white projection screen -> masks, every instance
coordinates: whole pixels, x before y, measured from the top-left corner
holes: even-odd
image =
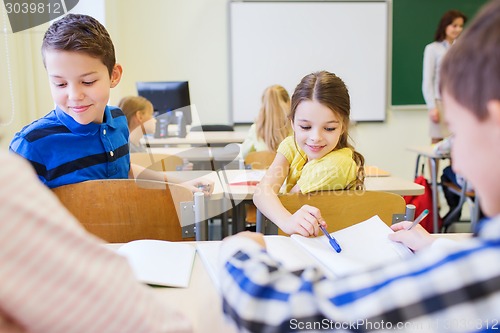
[[[230,100],[232,123],[252,123],[257,115],[260,107],[262,93],[267,86],[279,84],[285,87],[291,95],[295,87],[303,76],[316,71],[325,70],[335,73],[344,80],[350,92],[351,100],[351,120],[356,121],[384,121],[387,101],[388,27],[388,6],[385,1],[347,2],[268,2],[234,1],[229,3],[230,29]]]

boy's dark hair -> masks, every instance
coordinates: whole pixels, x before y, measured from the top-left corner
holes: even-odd
[[[443,14],[438,25],[437,29],[435,33],[435,41],[443,41],[446,37],[446,29],[448,25],[452,24],[455,19],[460,17],[463,19],[464,23],[465,24],[467,20],[467,17],[461,12],[457,10],[450,10]]]
[[[500,100],[500,0],[495,0],[483,7],[457,41],[446,54],[441,67],[440,80],[440,90],[448,93],[460,104],[475,114],[478,119],[484,119],[487,115],[487,103],[492,100]]]
[[[43,59],[45,66],[45,52],[49,50],[60,51],[80,52],[101,60],[108,69],[110,76],[116,63],[115,52],[112,41],[105,27],[94,18],[90,16],[78,14],[68,14],[57,21],[56,21],[49,27],[44,36],[41,50]]]

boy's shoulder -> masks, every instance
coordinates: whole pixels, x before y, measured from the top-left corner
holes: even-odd
[[[60,131],[62,126],[64,126],[55,114],[55,110],[53,110],[44,116],[45,117],[40,118],[25,126],[14,136],[18,137],[22,137],[29,141],[34,141],[41,135],[47,131],[56,130]]]

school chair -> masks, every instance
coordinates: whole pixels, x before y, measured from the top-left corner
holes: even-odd
[[[132,164],[135,164],[154,171],[175,171],[182,167],[184,163],[183,159],[179,156],[164,154],[160,154],[144,152],[137,152],[133,153],[130,153],[130,160]]]
[[[268,169],[274,160],[275,156],[276,156],[276,152],[266,151],[254,151],[249,153],[248,153],[244,160],[245,165],[247,165],[251,166],[251,169]]]
[[[194,214],[202,216],[200,211],[193,212],[193,209],[204,209],[203,205],[193,206],[193,193],[188,189],[179,185],[168,183],[146,180],[122,179],[115,180],[106,179],[104,180],[92,180],[84,182],[66,185],[52,189],[61,202],[80,222],[89,232],[110,243],[122,243],[142,239],[153,239],[173,241],[194,240]]]
[[[394,214],[405,214],[406,206],[404,199],[400,196],[392,193],[377,191],[357,191],[343,190],[341,191],[323,191],[306,194],[297,193],[291,194],[284,194],[278,196],[281,202],[286,209],[293,214],[304,205],[310,205],[319,208],[322,216],[328,224],[328,231],[333,232],[345,228],[363,221],[377,214],[388,226],[392,225],[393,217]],[[268,221],[260,211],[257,211],[257,232],[276,233],[276,225],[270,221]],[[285,235],[280,229],[277,233]]]

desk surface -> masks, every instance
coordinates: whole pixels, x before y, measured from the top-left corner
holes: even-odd
[[[185,138],[172,137],[164,138],[153,138],[141,139],[141,143],[146,144],[152,147],[172,145],[203,145],[218,144],[220,145],[234,143],[242,143],[247,136],[247,132],[239,131],[216,131],[214,132],[189,132]]]
[[[408,147],[407,150],[414,152],[418,154],[429,158],[440,159],[445,159],[451,157],[448,155],[439,154],[434,151],[434,146],[430,145],[426,145],[428,146],[416,146]]]
[[[365,172],[365,177],[386,177],[391,175],[390,172],[386,171],[375,166],[367,165],[364,166]]]
[[[148,148],[148,152],[155,154],[163,154],[174,155],[182,158],[183,159],[187,159],[191,162],[205,162],[214,160],[219,161],[230,161],[237,160],[240,155],[239,144],[238,146],[231,145],[226,147],[154,147]]]
[[[424,192],[424,187],[411,181],[392,176],[387,176],[383,177],[365,177],[365,184],[366,190],[375,191],[382,191],[394,193],[400,195],[422,195]],[[241,181],[242,175],[247,174],[248,176],[248,180],[254,180],[258,174],[253,170],[226,170],[224,171],[219,171],[219,174],[221,181],[226,193],[231,196],[233,200],[248,200],[252,199],[255,190],[255,186],[237,185],[227,186],[226,179],[228,184],[236,181]]]
[[[192,171],[169,171],[165,172],[167,178],[172,177],[176,179],[181,183],[187,181],[202,178],[213,181],[214,183],[214,188],[211,197],[212,199],[217,200],[224,198],[224,188],[218,176],[217,172],[208,170],[209,171],[201,170],[194,170]]]
[[[197,253],[195,259],[190,284],[188,288],[175,288],[157,287],[153,289],[155,294],[162,298],[165,303],[185,314],[185,315],[191,322],[196,333],[210,333],[214,332],[223,333],[232,333],[237,332],[236,328],[231,324],[226,321],[223,315],[221,298],[202,261]],[[457,240],[468,238],[472,234],[439,234],[436,236]],[[122,244],[108,244],[105,246],[115,249],[119,248]]]

